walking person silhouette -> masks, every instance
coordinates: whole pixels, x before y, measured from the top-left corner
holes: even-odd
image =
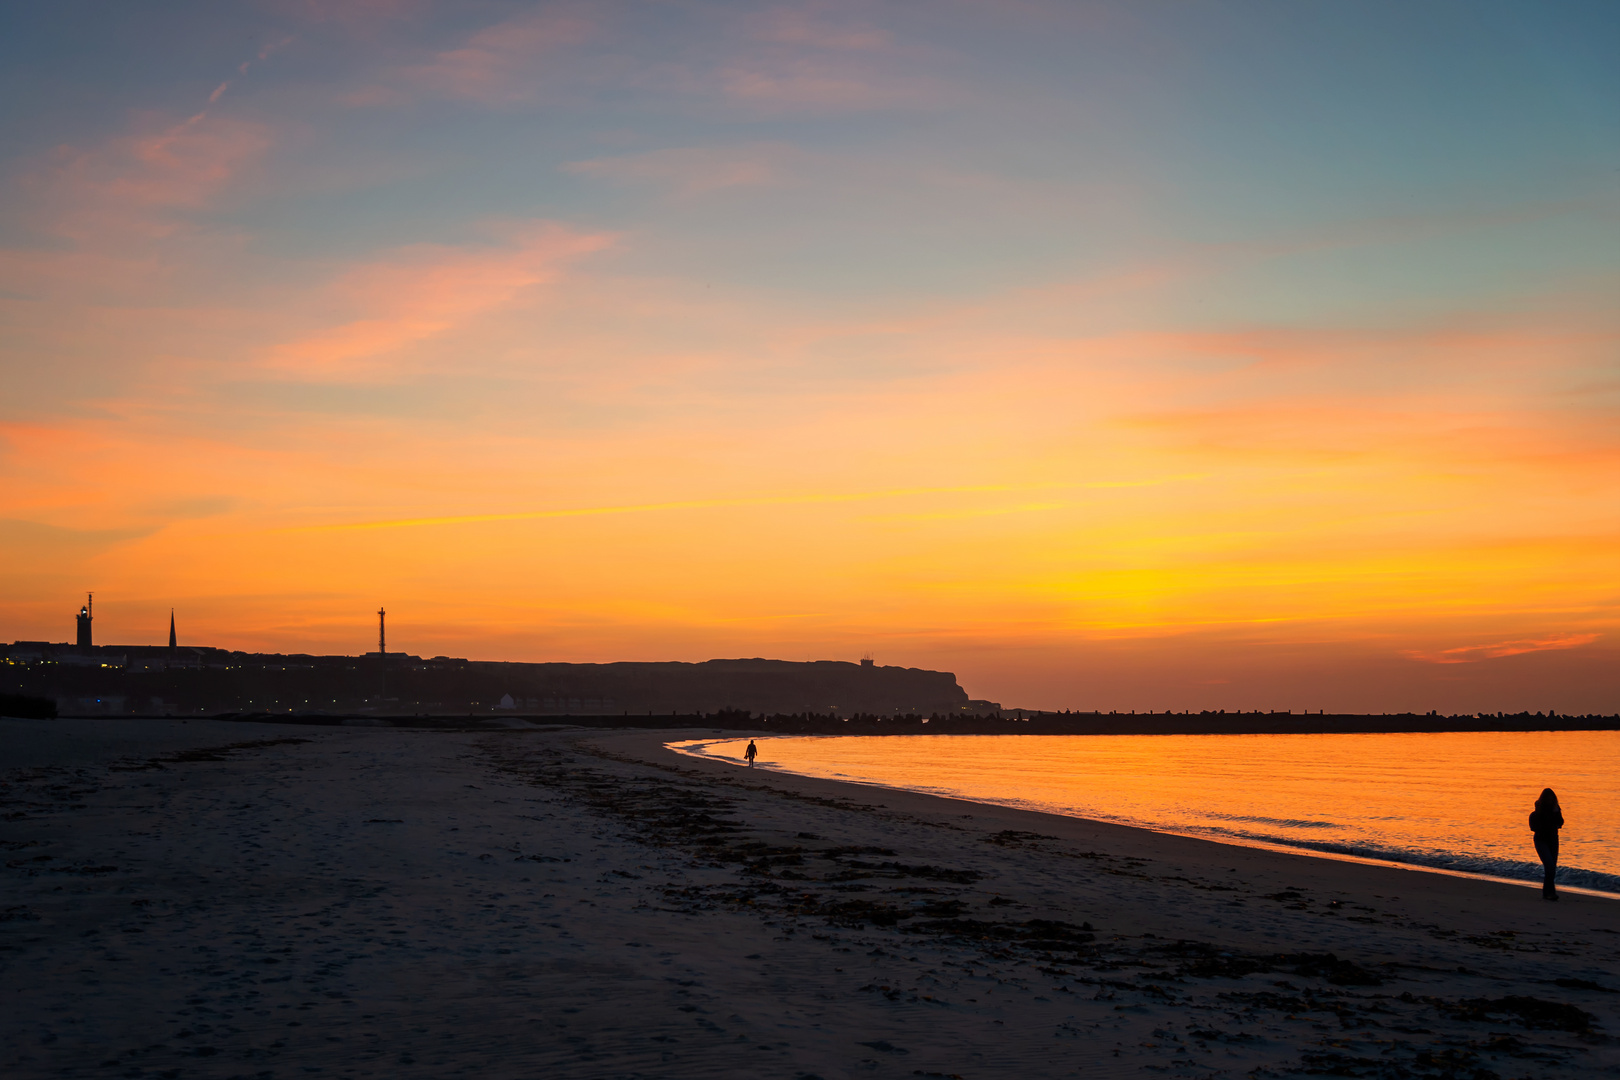
[[[754,765],[758,752],[757,748],[753,740],[751,739],[745,751],[745,757],[750,768]],[[1554,841],[1556,849],[1556,835]]]
[[[1564,820],[1556,795],[1551,788],[1545,788],[1536,802],[1535,809],[1529,816],[1529,825],[1534,835],[1534,846],[1544,868],[1543,898],[1557,902],[1559,898],[1555,888],[1555,878],[1559,849],[1558,830],[1564,826]]]

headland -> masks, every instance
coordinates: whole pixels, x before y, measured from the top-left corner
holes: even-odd
[[[53,716],[208,717],[334,725],[357,720],[437,726],[519,717],[588,726],[637,727],[671,730],[704,725],[755,725],[774,734],[1277,734],[1620,729],[1620,714],[1565,715],[1548,712],[1342,714],[1276,711],[1121,712],[1031,710],[970,697],[952,672],[831,660],[799,662],[760,658],[718,659],[701,662],[523,663],[377,652],[358,656],[254,653],[204,647],[74,645],[23,641],[0,647],[0,715]]]

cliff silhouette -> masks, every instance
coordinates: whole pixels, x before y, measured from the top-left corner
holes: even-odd
[[[491,662],[375,653],[359,656],[242,653],[216,649],[106,646],[90,648],[20,641],[9,648],[0,675],[0,692],[51,700],[60,715],[214,715],[224,713],[278,714],[615,716],[741,714],[894,715],[994,711],[995,702],[971,703],[952,673],[839,661],[794,662],[768,659],[725,659],[702,662],[625,662],[601,664]]]

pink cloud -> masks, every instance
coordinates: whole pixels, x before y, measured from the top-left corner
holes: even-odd
[[[33,165],[11,191],[10,206],[35,241],[0,248],[0,290],[35,301],[51,300],[79,310],[84,304],[150,302],[178,275],[182,276],[204,255],[229,257],[239,251],[240,232],[204,226],[191,218],[194,213],[216,205],[262,162],[273,142],[268,127],[255,122],[217,118],[201,113],[180,123],[143,119],[135,132],[88,147],[60,146]],[[46,337],[62,340],[86,330],[88,323],[35,307],[29,310]]]
[[[1524,639],[1455,648],[1433,652],[1407,650],[1402,653],[1411,659],[1434,664],[1462,664],[1535,652],[1578,648],[1595,642],[1600,635],[1595,633],[1561,635],[1535,639]]]
[[[476,32],[458,47],[438,54],[430,63],[406,70],[406,79],[417,87],[446,96],[491,104],[510,104],[533,99],[555,55],[588,39],[594,28],[591,20],[572,12],[541,9]]]
[[[354,316],[269,349],[264,361],[266,368],[307,378],[347,378],[376,371],[396,350],[438,335],[508,303],[525,289],[556,280],[565,262],[608,246],[612,238],[601,234],[584,234],[553,223],[526,223],[512,230],[503,246],[481,249],[425,244],[403,247],[381,260],[345,272],[326,293]]]
[[[937,105],[947,92],[937,81],[903,73],[878,58],[892,51],[889,34],[866,25],[813,18],[802,11],[783,9],[713,27],[713,55],[693,60],[675,58],[660,50],[650,56],[634,56],[624,51],[634,45],[619,41],[617,50],[590,57],[589,65],[572,63],[601,28],[600,7],[573,6],[534,10],[474,32],[457,46],[437,53],[425,62],[401,67],[376,83],[351,90],[341,100],[355,107],[394,105],[414,95],[429,94],[499,107],[524,105],[554,96],[564,86],[594,85],[611,68],[621,76],[616,82],[652,93],[721,100],[753,109],[836,110]],[[733,22],[743,28],[740,42],[728,28]]]
[[[116,138],[99,147],[86,150],[63,146],[24,185],[42,210],[47,227],[55,234],[104,241],[112,234],[168,235],[176,227],[171,212],[199,208],[213,201],[241,173],[264,156],[271,142],[266,126],[249,121],[219,119],[202,114],[148,133]]]

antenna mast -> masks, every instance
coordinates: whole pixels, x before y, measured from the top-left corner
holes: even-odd
[[[385,609],[380,608],[378,613],[379,617],[379,655],[386,655],[385,634]]]

